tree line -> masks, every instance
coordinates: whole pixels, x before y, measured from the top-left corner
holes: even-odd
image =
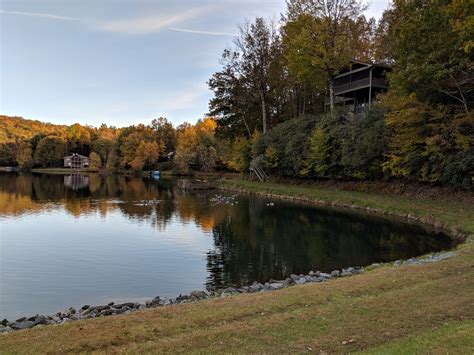
[[[221,58],[222,68],[209,79],[208,84],[214,95],[209,104],[209,116],[193,124],[186,123],[174,128],[166,118],[155,119],[149,124],[118,128],[103,125],[97,128],[77,124],[70,126],[41,125],[37,122],[3,117],[0,123],[0,165],[16,164],[26,168],[32,166],[58,166],[63,155],[74,152],[90,156],[92,169],[174,169],[178,171],[226,169],[246,173],[252,165],[258,165],[275,175],[314,179],[404,179],[472,188],[474,172],[474,118],[472,112],[474,85],[473,71],[474,35],[474,7],[468,1],[432,0],[395,0],[378,21],[364,17],[364,4],[356,0],[287,0],[287,9],[278,22],[258,18],[241,26],[232,46],[224,50]],[[348,67],[352,60],[383,63],[392,67],[389,91],[377,97],[377,103],[362,117],[338,106],[334,97],[333,77]]]
[[[77,123],[69,126],[48,124],[16,117],[1,116],[0,127],[3,134],[0,138],[0,166],[17,166],[25,170],[36,167],[53,168],[62,166],[64,156],[75,153],[90,157],[90,170],[106,170],[111,171],[132,170],[137,171],[155,169],[176,169],[177,172],[186,173],[192,170],[212,171],[219,163],[215,134],[216,122],[213,118],[202,119],[193,125],[185,123],[175,128],[167,119],[162,117],[155,119],[148,125],[140,124],[122,128],[111,127],[103,124],[98,128]]]

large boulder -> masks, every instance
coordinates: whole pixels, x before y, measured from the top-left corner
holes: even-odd
[[[27,329],[31,328],[35,326],[35,322],[26,320],[24,321],[11,323],[10,327],[17,330]]]

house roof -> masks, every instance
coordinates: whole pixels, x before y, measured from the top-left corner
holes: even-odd
[[[348,68],[347,70],[342,72],[342,73],[335,76],[334,77],[335,79],[338,78],[358,72],[366,70],[371,68],[380,67],[386,69],[391,69],[391,67],[385,64],[379,63],[368,63],[352,60],[351,63],[357,65],[357,68],[351,69]]]
[[[68,156],[66,156],[62,159],[71,158],[75,156],[79,157],[83,159],[90,159],[86,156],[85,156],[75,153],[72,154]]]

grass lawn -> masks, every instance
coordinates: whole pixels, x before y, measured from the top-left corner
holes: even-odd
[[[201,353],[218,352],[283,353],[294,352],[333,353],[354,352],[399,354],[404,353],[474,353],[474,249],[472,241],[458,247],[455,256],[437,263],[398,267],[386,266],[349,278],[342,278],[326,283],[297,286],[273,292],[250,294],[158,309],[152,309],[125,315],[101,318],[33,329],[0,336],[0,353],[77,352],[184,352]],[[228,188],[275,194],[298,196],[328,203],[332,202],[373,208],[400,214],[410,214],[463,230],[471,238],[474,233],[474,209],[468,204],[446,198],[441,201],[330,189],[231,180],[223,183]]]
[[[80,169],[60,168],[36,168],[31,170],[31,172],[35,173],[52,174],[65,174],[67,175],[77,173],[79,172],[84,173],[88,173],[91,171],[87,168]]]

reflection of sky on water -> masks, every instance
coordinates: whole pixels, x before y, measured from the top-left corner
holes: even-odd
[[[95,304],[108,301],[112,298],[134,299],[149,298],[157,295],[164,296],[176,296],[176,289],[185,292],[203,288],[206,277],[206,252],[212,248],[212,238],[193,223],[182,223],[175,216],[164,232],[152,227],[149,222],[126,219],[118,210],[102,218],[96,218],[97,214],[76,218],[62,211],[54,211],[2,221],[0,316],[20,314],[9,309],[21,310],[29,314],[36,311],[53,312],[70,305]],[[8,299],[8,310],[4,305]]]

